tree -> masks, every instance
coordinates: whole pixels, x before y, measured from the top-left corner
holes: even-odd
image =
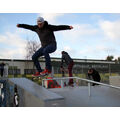
[[[116,60],[115,58],[115,63],[116,63],[120,64],[120,58],[119,56]]]
[[[118,61],[118,60],[116,59],[114,60],[117,65]]]
[[[40,43],[36,42],[38,41],[33,40],[29,40],[27,41],[26,50],[26,57],[24,57],[28,60],[32,60],[31,59],[33,55],[40,47],[41,46]]]
[[[120,57],[118,57],[117,61],[118,59],[118,63],[120,63]]]
[[[109,61],[113,61],[114,57],[115,56],[110,55],[112,56],[107,56],[106,60]]]
[[[31,60],[33,55],[40,47],[41,46],[40,43],[36,42],[38,41],[32,40],[27,40],[26,49],[26,57],[25,55],[26,62],[25,63],[26,69],[29,69],[29,61],[27,60]],[[34,63],[33,65],[33,70],[34,68]]]

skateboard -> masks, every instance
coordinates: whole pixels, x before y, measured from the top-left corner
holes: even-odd
[[[48,77],[52,77],[51,74],[46,74],[48,75],[42,75],[36,76],[32,76],[33,80],[39,79],[37,80],[47,79]]]
[[[42,75],[38,76],[32,76],[32,81],[33,81],[40,85],[42,84],[43,79],[49,79],[47,78],[51,75],[47,75],[41,76]],[[52,78],[52,77],[51,76],[51,78]]]

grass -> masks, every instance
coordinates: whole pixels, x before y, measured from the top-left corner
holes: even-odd
[[[33,79],[31,75],[13,75],[15,76],[12,75],[7,76],[10,78],[15,77],[19,78],[24,77],[25,77],[31,80],[40,85],[42,84],[42,79]],[[102,73],[100,74],[101,78],[101,82],[109,84],[109,76],[117,76],[120,74],[115,73],[111,73],[111,75],[108,73]],[[87,78],[86,74],[73,74],[73,76],[76,76],[82,78]],[[54,74],[54,77],[62,77],[62,75],[60,74]],[[67,75],[64,76],[67,77],[68,77],[68,73]],[[44,76],[43,80],[45,78]],[[83,80],[82,83],[84,82]]]

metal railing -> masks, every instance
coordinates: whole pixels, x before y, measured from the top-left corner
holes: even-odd
[[[76,79],[76,84],[79,80],[88,82],[88,93],[90,97],[91,95],[91,84],[89,83],[93,83],[97,84],[108,87],[118,89],[120,90],[120,87],[116,86],[103,83],[94,81],[92,80],[82,78],[76,77],[61,77],[57,78],[52,78],[53,81],[54,80],[61,80],[61,88],[65,87],[63,85],[63,80],[74,79]],[[44,81],[51,80],[51,79],[43,79],[42,82],[42,86],[44,86]]]

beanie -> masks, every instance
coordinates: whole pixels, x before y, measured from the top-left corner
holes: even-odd
[[[37,22],[41,22],[40,23],[44,22],[44,18],[42,17],[38,17],[37,20]]]

